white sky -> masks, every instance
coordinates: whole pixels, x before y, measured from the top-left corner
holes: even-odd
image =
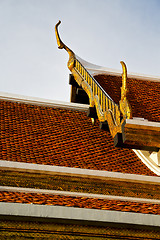
[[[134,72],[151,75],[160,76],[160,0],[0,0],[0,91],[30,96],[46,98],[55,100],[70,101],[70,87],[68,83],[68,79],[69,71],[67,67],[68,55],[64,50],[58,50],[55,36],[54,27],[60,18],[62,22],[59,29],[62,40],[79,56],[89,62],[106,67],[121,70],[120,60],[126,61],[128,72]]]

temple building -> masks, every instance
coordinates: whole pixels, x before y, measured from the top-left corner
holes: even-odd
[[[59,21],[54,28],[59,49],[65,49],[69,55],[68,67],[71,72],[68,80],[71,87],[71,103],[60,102],[4,93],[0,93],[0,178],[1,182],[0,191],[0,239],[160,239],[160,124],[160,78],[142,75],[128,74],[126,64],[121,62],[123,73],[88,63],[79,57],[61,41],[58,31]]]

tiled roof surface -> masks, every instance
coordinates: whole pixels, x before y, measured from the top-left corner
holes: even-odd
[[[73,207],[86,208],[95,209],[112,210],[130,212],[135,212],[147,214],[153,214],[160,215],[160,205],[158,204],[141,203],[137,202],[118,201],[116,200],[106,200],[93,198],[81,197],[61,196],[57,195],[41,194],[30,193],[8,192],[0,192],[0,202],[7,202],[36,204],[47,205],[51,205],[64,206]]]
[[[80,168],[111,171],[147,175],[156,175],[146,167],[131,149],[122,149],[114,147],[112,138],[109,133],[102,130],[100,130],[98,120],[94,127],[91,123],[91,119],[87,117],[85,112],[81,112],[55,108],[29,105],[20,103],[0,101],[0,127],[1,131],[0,140],[0,159],[14,161],[30,163],[44,164]]]
[[[129,89],[128,98],[129,101],[131,105],[133,114],[133,117],[138,117],[147,119],[150,121],[160,122],[160,82],[145,81],[137,79],[129,78],[127,80],[127,88]],[[122,77],[118,76],[98,75],[95,78],[109,95],[116,103],[119,103],[121,96]]]

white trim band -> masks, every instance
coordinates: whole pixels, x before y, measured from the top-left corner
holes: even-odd
[[[73,220],[84,221],[89,221],[103,223],[108,223],[129,224],[149,226],[160,226],[160,215],[146,214],[126,212],[115,211],[103,210],[94,209],[78,208],[73,207],[53,206],[40,205],[32,204],[10,203],[1,202],[0,205],[0,215],[3,216],[9,216],[14,217],[12,216],[23,217],[31,217],[51,219],[61,219],[70,220],[75,221]]]
[[[8,93],[0,92],[0,100],[8,101],[17,102],[23,103],[31,105],[35,105],[47,107],[62,108],[68,110],[86,111],[88,110],[89,106],[90,105],[84,104],[80,104],[69,102],[54,101],[49,99],[38,98],[25,96],[16,94],[12,94]]]
[[[89,177],[101,179],[108,179],[112,178],[112,180],[124,181],[139,182],[143,183],[160,184],[160,178],[158,177],[141,175],[116,172],[105,171],[76,168],[67,167],[55,166],[38,164],[26,163],[10,161],[0,160],[0,169],[3,170],[21,171],[26,172],[34,172],[46,174],[52,174],[50,175],[56,174],[69,175],[81,177]]]

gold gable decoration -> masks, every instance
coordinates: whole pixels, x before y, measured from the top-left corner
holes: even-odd
[[[60,20],[56,25],[55,28],[56,36],[58,47],[58,48],[62,49],[63,48],[68,52],[69,56],[68,67],[72,73],[74,77],[74,78],[78,84],[80,86],[84,89],[88,96],[89,97],[90,107],[96,107],[97,115],[100,122],[107,122],[109,126],[110,131],[113,137],[118,133],[116,132],[122,132],[121,127],[123,121],[124,123],[124,119],[120,120],[120,115],[121,115],[119,106],[115,103],[99,84],[90,74],[80,62],[76,57],[72,50],[69,49],[61,40],[58,31],[58,27],[61,22]],[[126,118],[127,114],[124,107],[122,106],[124,118]],[[126,101],[126,96],[125,99]]]
[[[101,128],[104,129],[109,130],[114,140],[114,145],[117,147],[124,147],[128,148],[141,149],[153,151],[158,151],[160,147],[160,138],[156,136],[160,134],[160,126],[155,124],[155,126],[148,125],[141,127],[141,121],[132,119],[132,111],[131,107],[127,98],[128,89],[127,88],[127,69],[126,64],[122,61],[120,62],[122,66],[122,77],[121,98],[118,106],[96,80],[87,70],[77,58],[73,51],[68,48],[61,40],[58,31],[58,27],[62,21],[59,21],[55,26],[55,31],[58,47],[58,48],[63,49],[63,48],[68,52],[69,56],[68,67],[72,74],[76,82],[87,94],[89,98],[90,111],[88,115],[92,118],[94,118],[95,114],[92,114],[96,108],[96,114],[99,120]],[[145,138],[141,137],[145,135]],[[150,133],[153,132],[153,135]]]

